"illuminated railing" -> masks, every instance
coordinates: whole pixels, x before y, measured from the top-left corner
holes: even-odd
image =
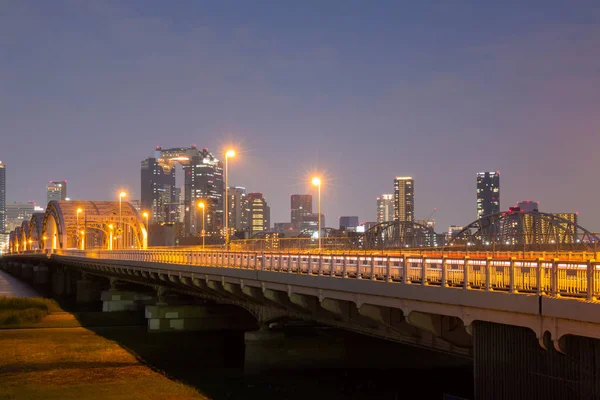
[[[592,259],[585,261],[531,259],[501,258],[463,256],[426,257],[409,254],[347,254],[331,253],[325,254],[266,252],[227,252],[216,250],[162,250],[119,250],[115,251],[101,250],[54,250],[47,253],[65,256],[100,259],[173,264],[266,271],[346,279],[360,279],[416,285],[459,288],[471,290],[500,291],[511,293],[525,293],[557,297],[574,297],[594,300],[600,296],[600,263]]]

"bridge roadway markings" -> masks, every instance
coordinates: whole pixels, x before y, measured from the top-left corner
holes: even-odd
[[[255,287],[290,293],[300,294],[317,297],[321,301],[326,298],[352,302],[358,305],[367,304],[394,308],[402,310],[405,316],[414,311],[432,314],[452,316],[460,318],[467,327],[477,320],[527,327],[533,330],[541,341],[545,331],[549,331],[556,346],[561,336],[571,334],[600,339],[600,315],[597,303],[574,298],[554,298],[542,296],[541,315],[539,295],[533,294],[511,294],[507,292],[497,291],[488,292],[480,289],[467,289],[456,287],[423,286],[418,284],[406,284],[395,282],[373,281],[369,279],[344,278],[326,275],[318,276],[294,273],[223,267],[210,267],[137,261],[94,259],[52,255],[58,261],[94,264],[136,270],[144,270],[160,275],[171,274],[179,276],[205,275],[209,281],[223,281],[234,284]]]

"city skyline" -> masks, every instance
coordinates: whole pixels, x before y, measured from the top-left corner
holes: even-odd
[[[554,3],[542,13],[526,6],[480,5],[470,1],[454,7],[413,5],[407,8],[385,1],[378,8],[349,3],[342,16],[337,6],[298,5],[294,16],[283,6],[262,7],[214,5],[201,9],[190,5],[176,10],[150,4],[140,13],[140,3],[80,5],[59,0],[51,5],[24,1],[36,7],[8,6],[0,20],[1,46],[15,62],[0,64],[0,72],[9,77],[2,86],[7,96],[0,100],[0,127],[6,134],[0,156],[7,167],[7,203],[34,200],[43,205],[47,181],[58,177],[68,179],[71,198],[112,200],[121,187],[139,199],[139,164],[156,145],[196,144],[219,154],[229,145],[235,145],[239,155],[230,165],[230,186],[240,185],[263,193],[272,209],[271,222],[288,221],[290,193],[317,194],[308,179],[314,173],[324,173],[322,207],[331,225],[339,215],[358,215],[362,221],[375,221],[375,197],[393,190],[389,182],[398,174],[416,178],[415,219],[422,219],[437,207],[436,225],[440,231],[452,224],[464,225],[475,219],[474,173],[499,169],[502,175],[502,210],[525,198],[539,201],[546,212],[579,212],[581,225],[599,232],[600,219],[595,200],[600,193],[594,185],[595,150],[600,144],[597,111],[600,101],[594,87],[600,86],[594,54],[599,45],[598,7],[564,7]],[[75,35],[64,28],[76,20],[87,27]],[[52,69],[37,63],[55,53]],[[578,163],[564,162],[567,151],[577,153]],[[477,30],[477,38],[464,33]]]

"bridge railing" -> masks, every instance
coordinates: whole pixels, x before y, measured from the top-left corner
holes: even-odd
[[[600,263],[592,259],[588,260],[531,259],[478,257],[425,257],[413,254],[347,254],[333,253],[325,254],[270,252],[237,252],[182,250],[164,250],[119,250],[115,251],[101,250],[53,250],[54,254],[75,257],[144,262],[177,264],[221,268],[232,268],[348,279],[365,279],[406,284],[488,291],[502,291],[510,293],[525,293],[557,297],[561,296],[582,298],[593,300],[600,297]]]

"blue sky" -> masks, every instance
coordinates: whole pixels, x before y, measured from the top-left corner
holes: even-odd
[[[437,231],[446,230],[449,224],[466,224],[476,218],[475,179],[478,170],[501,171],[501,205],[504,210],[519,200],[540,200],[542,212],[579,212],[582,226],[600,231],[597,149],[600,145],[600,3],[596,1],[485,2],[479,1],[406,2],[402,1],[202,1],[0,0],[0,159],[8,165],[7,201],[45,200],[45,184],[52,179],[68,179],[70,198],[111,199],[122,186],[139,198],[139,164],[158,145],[169,147],[196,144],[217,153],[233,143],[241,152],[230,168],[230,183],[264,193],[272,209],[272,222],[289,221],[289,194],[312,191],[307,179],[312,172],[324,172],[323,204],[328,226],[336,226],[339,215],[358,215],[361,221],[375,220],[375,197],[393,190],[393,177],[409,175],[415,178],[416,217],[423,218],[436,206]]]

